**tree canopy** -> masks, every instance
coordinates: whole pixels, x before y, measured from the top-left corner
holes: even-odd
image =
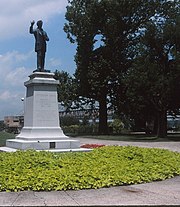
[[[136,1],[132,0],[69,0],[65,17],[67,21],[64,27],[67,36],[72,43],[77,43],[77,47],[75,59],[77,67],[75,75],[78,85],[78,94],[86,97],[93,98],[99,102],[100,110],[100,116],[99,131],[102,133],[107,133],[107,97],[111,97],[111,100],[117,100],[113,103],[119,108],[119,103],[128,102],[121,99],[123,97],[129,100],[132,95],[139,97],[134,100],[134,106],[139,106],[141,102],[142,108],[138,107],[139,112],[151,105],[153,110],[165,111],[173,93],[174,81],[177,82],[178,77],[174,75],[176,70],[173,61],[170,61],[169,56],[176,57],[178,56],[177,48],[179,48],[177,26],[177,21],[178,5],[176,1],[171,1],[159,0],[149,1],[140,0]],[[135,81],[136,78],[136,85],[131,86]],[[152,84],[148,85],[149,84],[152,78]],[[143,88],[142,92],[139,88]],[[149,98],[145,101],[148,96]]]
[[[146,23],[137,46],[137,50],[138,52],[131,67],[129,68],[124,77],[124,82],[126,86],[125,99],[126,104],[134,117],[143,117],[145,122],[146,121],[154,119],[158,120],[157,126],[157,135],[161,137],[166,136],[167,127],[166,118],[167,110],[174,110],[180,107],[179,90],[180,69],[178,60],[179,56],[179,39],[178,20],[177,16],[178,12],[176,5],[173,3],[168,3],[161,8],[162,16],[160,16],[160,12],[152,18]],[[168,5],[168,12],[166,11]]]
[[[77,93],[75,79],[66,72],[62,70],[62,71],[55,70],[55,76],[54,78],[59,81],[57,92],[58,92],[58,101],[65,107],[67,111],[71,108],[73,103],[77,98]]]

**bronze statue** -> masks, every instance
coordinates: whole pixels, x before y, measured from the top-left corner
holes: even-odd
[[[45,71],[44,68],[45,61],[46,45],[46,41],[49,41],[49,39],[46,32],[42,29],[43,22],[41,21],[43,20],[39,20],[37,23],[37,28],[35,29],[33,29],[33,26],[35,22],[34,19],[31,23],[31,25],[29,31],[32,34],[34,34],[35,40],[35,52],[37,52],[37,71]]]

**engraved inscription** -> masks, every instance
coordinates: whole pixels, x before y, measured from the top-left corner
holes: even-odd
[[[56,103],[56,95],[54,94],[37,94],[37,100],[38,104],[42,110],[46,109],[50,110],[48,109],[55,106],[54,104]]]
[[[35,105],[36,103],[36,109],[34,112],[34,119],[38,126],[54,126],[59,125],[59,120],[58,118],[59,116],[57,104],[57,96],[56,92],[51,93],[53,92],[46,93],[40,92],[42,93],[36,93],[36,100]]]

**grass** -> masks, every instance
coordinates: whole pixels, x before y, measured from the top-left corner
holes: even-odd
[[[147,142],[154,142],[171,141],[180,141],[180,134],[173,134],[175,135],[170,134],[165,138],[158,138],[155,136],[148,136],[144,134],[128,134],[126,135],[108,135],[110,136],[106,135],[91,135],[81,136],[84,138],[88,138],[104,140],[108,140],[125,141],[129,141],[140,142],[138,141]]]
[[[5,146],[6,142],[7,139],[11,139],[15,138],[15,135],[10,133],[4,132],[1,131],[0,134],[0,146]]]
[[[167,134],[169,135],[165,138],[158,138],[154,136],[148,136],[144,134],[131,134],[113,135],[84,135],[80,137],[87,138],[98,139],[105,140],[109,140],[126,141],[131,141],[138,142],[136,141],[149,142],[153,142],[170,141],[180,141],[180,134],[176,133],[174,134]],[[15,138],[15,135],[10,133],[4,132],[0,132],[0,146],[5,146],[6,142],[7,139],[11,139]]]
[[[105,187],[124,185],[143,183],[162,180],[173,177],[180,174],[180,153],[162,149],[152,149],[128,146],[104,146],[106,147],[97,148],[90,152],[64,153],[37,152],[32,150],[24,151],[19,151],[12,153],[8,153],[4,152],[0,153],[0,191],[18,191],[27,190],[40,191],[63,190],[95,189]]]
[[[148,141],[150,140],[153,141],[158,139],[155,137],[151,137],[144,135],[91,135],[93,136],[88,135],[87,136],[83,136],[83,138],[101,139],[102,140],[110,140],[125,141],[140,141],[138,140]]]

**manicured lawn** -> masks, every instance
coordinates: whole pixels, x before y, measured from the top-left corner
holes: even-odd
[[[158,138],[154,136],[148,136],[144,134],[126,134],[122,135],[88,135],[84,135],[80,137],[87,138],[97,139],[108,140],[126,141],[132,141],[136,142],[137,141],[142,141],[144,142],[149,141],[155,142],[168,141],[180,141],[180,134],[168,134],[167,138]],[[6,138],[7,139],[15,138],[15,135],[13,134],[8,133],[4,132],[0,132],[0,146],[4,146],[6,142]]]
[[[128,146],[106,146],[97,148],[90,152],[64,153],[37,152],[32,150],[24,151],[19,151],[12,153],[0,152],[0,191],[10,191],[31,190],[38,191],[65,190],[74,189],[74,190],[106,187],[150,182],[158,180],[163,180],[180,174],[180,153],[170,151],[162,149],[144,148]]]
[[[15,135],[10,133],[4,132],[0,132],[0,146],[5,146],[6,142],[7,139],[11,139],[15,138]]]
[[[90,135],[82,136],[80,137],[87,138],[97,139],[104,140],[109,140],[126,141],[135,141],[133,142],[139,141],[137,142],[141,141],[144,142],[148,141],[149,143],[149,141],[153,142],[170,141],[180,141],[180,134],[167,134],[169,135],[165,138],[158,138],[154,136],[148,136],[144,134],[129,134],[125,135],[108,135],[110,136],[106,135]]]
[[[88,135],[86,136],[81,136],[84,138],[101,139],[99,140],[110,140],[125,141],[138,141],[140,140],[147,141],[145,140],[149,141],[149,140],[153,141],[155,140],[156,142],[157,138],[155,137],[154,137],[143,135],[108,135],[110,136],[106,135]]]

